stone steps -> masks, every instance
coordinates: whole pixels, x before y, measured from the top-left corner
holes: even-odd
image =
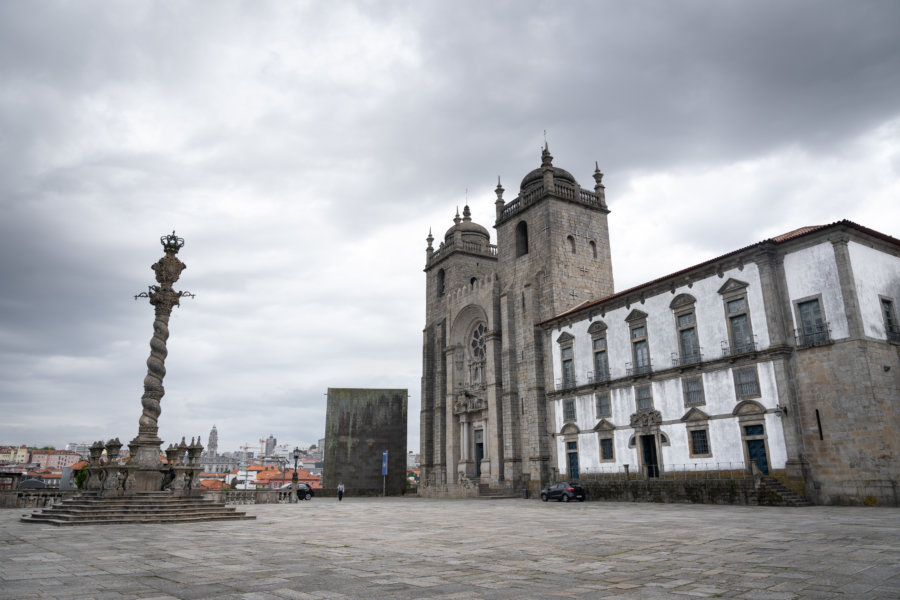
[[[761,477],[760,484],[761,491],[766,492],[764,495],[769,496],[773,495],[777,497],[782,505],[793,507],[814,506],[814,504],[802,496],[784,486],[779,480],[771,477]]]
[[[149,492],[123,496],[102,497],[95,493],[82,494],[22,517],[21,522],[57,525],[81,525],[137,523],[168,523],[254,519],[257,517],[237,512],[235,508],[194,495],[176,495],[166,492]]]
[[[478,491],[478,498],[495,499],[522,498],[521,493],[517,493],[513,490],[506,488],[492,488],[487,484],[479,484]]]

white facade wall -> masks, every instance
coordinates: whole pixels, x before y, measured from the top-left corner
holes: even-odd
[[[792,305],[791,317],[795,331],[800,328],[795,306],[796,301],[821,294],[823,314],[830,328],[831,339],[844,339],[850,336],[833,247],[829,241],[814,246],[787,253],[784,258],[784,266],[789,298]]]
[[[604,315],[578,321],[550,333],[554,380],[562,382],[561,345],[556,341],[564,331],[573,336],[574,363],[577,385],[588,384],[587,374],[593,371],[592,337],[587,329],[599,319],[606,323],[607,353],[611,380],[626,377],[626,363],[632,362],[630,331],[626,318],[635,308],[646,313],[652,368],[654,372],[672,368],[672,354],[678,352],[677,330],[673,311],[668,306],[677,294],[688,293],[696,299],[694,306],[699,340],[705,361],[720,358],[722,342],[729,339],[724,302],[718,290],[731,278],[748,284],[746,291],[752,327],[759,349],[768,348],[770,341],[757,266],[752,263],[725,272],[722,277],[714,275],[675,290],[647,298],[642,302],[609,311]],[[663,421],[677,421],[659,427],[669,440],[659,448],[662,469],[743,468],[745,461],[739,419],[732,414],[738,404],[732,367],[702,373],[705,404],[696,407],[711,417],[707,422],[712,457],[690,458],[687,425],[679,420],[691,409],[685,407],[681,376],[651,381],[654,409],[660,411]],[[638,464],[638,445],[628,447],[634,432],[629,426],[631,415],[637,411],[634,386],[609,389],[612,416],[605,419],[619,428],[613,432],[615,461],[600,461],[599,435],[594,429],[600,421],[593,393],[556,398],[554,412],[558,472],[566,475],[568,468],[566,442],[572,438],[561,434],[564,425],[564,400],[575,400],[579,467],[581,473],[620,471],[627,463],[634,470]],[[787,456],[780,416],[768,413],[765,418],[770,468],[780,469],[785,466]],[[779,403],[773,362],[766,361],[756,364],[761,397],[752,399],[767,409],[775,409]]]
[[[718,291],[730,278],[749,284],[746,291],[752,329],[759,349],[766,349],[770,343],[757,265],[749,263],[742,270],[734,269],[724,272],[723,277],[713,276],[676,289],[674,293],[664,293],[645,299],[645,303],[636,303],[627,308],[623,307],[607,312],[605,316],[595,316],[593,321],[583,320],[551,332],[554,378],[557,383],[561,382],[561,366],[560,345],[556,341],[564,331],[574,337],[574,366],[578,386],[588,382],[587,374],[593,371],[593,354],[591,337],[587,329],[598,320],[606,323],[607,353],[611,380],[626,376],[626,363],[633,363],[629,324],[625,320],[634,309],[647,313],[648,342],[653,370],[658,371],[672,366],[672,352],[679,352],[674,314],[669,305],[674,297],[685,292],[696,298],[695,313],[700,347],[705,360],[720,357],[722,352],[722,342],[729,339],[724,302]]]
[[[884,320],[882,316],[880,298],[885,297],[893,302],[895,319],[900,318],[898,302],[900,302],[900,258],[851,241],[848,246],[865,336],[882,340],[887,340]]]

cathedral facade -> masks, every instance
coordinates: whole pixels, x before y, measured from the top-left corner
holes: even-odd
[[[540,166],[523,177],[517,198],[506,202],[500,182],[496,188],[495,223],[498,245],[491,245],[488,230],[472,220],[468,205],[436,247],[430,233],[426,253],[426,326],[424,330],[420,461],[422,472],[420,492],[425,495],[476,495],[483,489],[536,490],[551,477],[554,455],[553,440],[547,428],[552,416],[547,401],[547,380],[552,381],[551,366],[541,323],[589,298],[614,292],[602,172],[595,169],[593,189],[583,189],[569,172],[554,166],[548,147],[544,146]],[[570,252],[572,247],[583,249],[577,256]]]
[[[596,168],[593,190],[583,189],[569,172],[554,166],[546,145],[540,166],[523,177],[517,197],[508,203],[498,182],[495,209],[496,246],[491,245],[488,230],[474,222],[468,205],[436,246],[430,232],[426,252],[426,325],[424,329],[419,493],[426,496],[475,496],[496,490],[537,492],[551,480],[625,474],[651,480],[679,471],[746,472],[761,477],[778,475],[816,503],[871,503],[897,505],[900,456],[900,334],[896,305],[900,296],[900,240],[846,221],[796,230],[624,291],[614,291],[603,176]]]

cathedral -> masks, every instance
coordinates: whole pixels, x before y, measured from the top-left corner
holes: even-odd
[[[575,306],[582,298],[612,294],[613,286],[603,174],[596,168],[594,190],[581,188],[569,171],[553,166],[550,151],[544,146],[541,165],[523,177],[517,198],[505,202],[499,181],[496,189],[495,218],[498,245],[491,245],[489,231],[472,220],[468,205],[435,249],[429,233],[425,271],[427,276],[426,325],[424,332],[420,462],[422,471],[421,494],[473,495],[486,488],[537,489],[550,478],[554,464],[546,381],[550,377],[542,322]]]
[[[429,232],[426,251],[426,323],[423,334],[420,494],[427,496],[475,496],[528,489],[534,494],[553,480],[624,473],[648,480],[683,471],[746,472],[758,477],[779,477],[816,504],[897,504],[900,475],[900,332],[895,305],[900,295],[900,240],[848,221],[800,228],[627,290],[614,290],[603,174],[595,168],[593,190],[583,189],[569,172],[556,166],[546,144],[538,167],[522,178],[517,197],[507,202],[498,180],[495,205],[496,246],[466,206],[437,245]]]

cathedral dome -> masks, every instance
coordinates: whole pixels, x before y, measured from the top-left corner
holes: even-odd
[[[542,153],[542,165],[528,173],[523,179],[520,185],[520,190],[523,190],[532,185],[543,181],[544,169],[549,167],[552,171],[554,180],[562,180],[577,186],[577,183],[573,175],[567,171],[561,168],[552,166],[552,156],[546,143]]]
[[[537,182],[541,182],[543,179],[543,168],[536,168],[527,174],[523,179],[520,185],[520,189],[524,189]],[[552,167],[554,180],[563,180],[576,185],[576,181],[573,175],[564,169],[557,167]]]
[[[448,229],[445,235],[445,241],[448,242],[453,238],[455,232],[460,231],[463,241],[469,241],[479,243],[489,243],[490,235],[486,228],[472,221],[469,207],[465,205],[462,220],[457,212],[454,226]]]

